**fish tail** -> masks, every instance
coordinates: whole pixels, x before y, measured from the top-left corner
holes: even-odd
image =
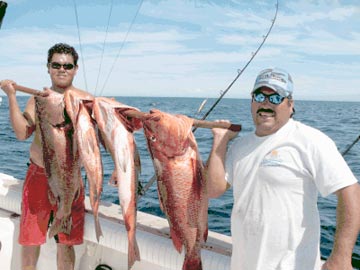
[[[180,253],[182,252],[182,250],[183,244],[181,239],[178,235],[176,231],[171,227],[170,228],[170,235],[174,246],[176,250]]]
[[[140,253],[138,245],[136,239],[134,238],[133,240],[129,241],[128,246],[128,270],[130,270],[136,261],[140,261]]]
[[[200,256],[188,256],[186,253],[185,258],[183,265],[182,270],[202,270],[202,264]]]
[[[202,241],[203,243],[207,241],[208,235],[208,226],[206,226],[206,228],[204,232]]]
[[[103,235],[102,230],[100,225],[99,218],[97,215],[94,215],[95,227],[96,236],[98,243],[101,235],[102,237]]]
[[[72,225],[72,219],[70,215],[69,217],[60,219],[56,218],[54,220],[49,230],[49,238],[51,238],[60,233],[64,233],[69,235],[71,231]]]

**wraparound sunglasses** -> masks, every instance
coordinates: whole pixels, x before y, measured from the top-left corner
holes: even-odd
[[[281,104],[285,98],[286,97],[283,97],[277,93],[275,93],[268,95],[261,92],[254,92],[252,96],[253,100],[258,103],[262,103],[265,102],[266,99],[268,99],[270,103],[277,105]]]
[[[76,66],[73,64],[69,63],[61,64],[57,62],[51,62],[50,65],[51,68],[56,69],[61,69],[62,66],[65,70],[70,70],[74,68]]]

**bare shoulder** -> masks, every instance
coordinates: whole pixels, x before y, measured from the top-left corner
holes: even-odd
[[[29,104],[34,106],[35,104],[35,98],[36,97],[32,96],[28,99],[27,104],[28,106]]]
[[[34,96],[31,96],[28,100],[24,111],[35,113],[35,100]]]

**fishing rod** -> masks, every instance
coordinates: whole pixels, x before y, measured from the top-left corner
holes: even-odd
[[[214,122],[196,119],[195,119],[188,117],[193,120],[193,126],[198,127],[211,129],[214,128],[219,128],[228,129],[237,132],[241,130],[241,125],[224,122]],[[50,94],[49,93],[45,91],[41,91],[33,89],[23,86],[22,85],[14,84],[14,88],[18,91],[19,91],[36,96],[45,97],[46,97]],[[127,117],[136,118],[142,120],[146,119],[150,114],[144,112],[132,110],[126,110],[122,113]],[[0,84],[1,86],[1,82],[0,80]]]
[[[342,152],[342,156],[345,156],[355,144],[359,141],[360,141],[360,134],[353,142],[346,150]]]
[[[259,51],[265,42],[269,35],[275,23],[277,17],[278,9],[278,0],[277,1],[275,14],[270,27],[267,33],[263,36],[263,40],[260,44],[257,49],[252,55],[248,62],[247,62],[243,68],[238,70],[238,73],[231,83],[229,85],[224,91],[221,91],[221,95],[219,97],[210,108],[203,116],[201,119],[202,120],[206,119],[207,117],[217,105],[238,79],[252,61]],[[192,132],[195,132],[197,128],[195,127]]]
[[[196,127],[209,128],[207,129],[218,128],[228,129],[238,133],[241,129],[241,125],[223,122],[216,122],[206,121],[197,119],[193,119],[193,126]],[[48,92],[44,91],[37,90],[20,85],[14,83],[14,88],[18,91],[32,95],[42,97],[46,97],[50,94]],[[138,118],[141,119],[145,119],[149,114],[143,112],[137,111],[127,110],[129,111],[122,112],[128,117]],[[156,179],[155,174],[143,189],[140,181],[139,184],[137,193],[143,195],[145,194],[145,192]],[[85,174],[85,183],[87,179],[87,177]],[[149,186],[149,182],[151,182],[150,184]],[[1,80],[0,85],[1,87]],[[85,185],[86,187],[86,182]]]
[[[277,17],[278,9],[278,0],[277,0],[275,5],[276,7],[275,14],[273,18],[270,26],[267,32],[263,37],[263,41],[260,44],[257,49],[252,55],[250,59],[248,61],[243,68],[238,70],[238,74],[236,76],[226,89],[223,91],[221,91],[221,95],[219,97],[211,107],[203,116],[200,120],[205,120],[207,117],[217,105],[238,79],[252,61],[262,47],[269,35],[275,23]],[[140,190],[138,196],[139,197],[143,196],[145,193],[150,187],[156,179],[156,175],[153,175],[152,177],[145,186],[144,188],[140,188]],[[197,129],[196,125],[192,130],[194,133]],[[205,104],[205,100],[200,106],[201,107]]]

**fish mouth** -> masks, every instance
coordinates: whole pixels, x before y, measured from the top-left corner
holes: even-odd
[[[150,109],[150,113],[146,115],[142,124],[144,128],[153,132],[156,128],[154,127],[154,123],[155,123],[161,120],[161,116],[156,113],[155,111],[151,110]]]

